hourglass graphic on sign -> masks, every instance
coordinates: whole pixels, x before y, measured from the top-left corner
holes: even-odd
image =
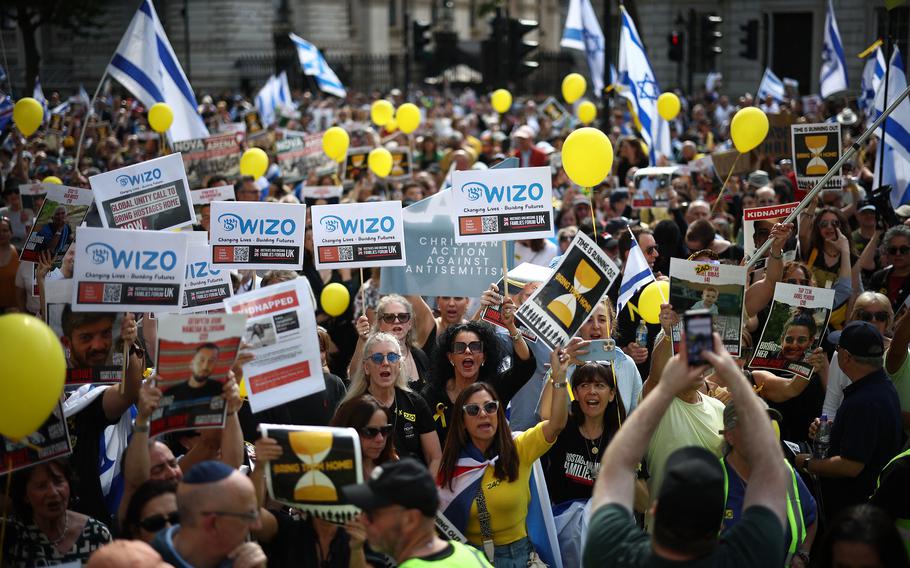
[[[298,481],[294,490],[294,499],[300,501],[317,501],[332,502],[338,500],[338,492],[331,479],[318,468],[319,464],[328,456],[334,442],[332,432],[290,432],[289,437],[290,446],[302,463],[305,472]]]
[[[827,144],[829,137],[825,135],[805,136],[805,143],[812,157],[806,167],[806,174],[814,176],[827,174],[829,168],[825,161],[820,156]]]
[[[575,295],[571,293],[567,293],[554,299],[547,305],[547,309],[567,328],[570,327],[575,317],[577,300]],[[581,260],[575,270],[573,286],[575,291],[579,294],[584,294],[592,289],[597,285],[601,278],[597,271],[584,260]]]

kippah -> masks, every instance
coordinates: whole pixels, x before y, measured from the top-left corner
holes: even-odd
[[[183,477],[183,483],[193,485],[211,483],[223,480],[228,477],[236,470],[220,461],[211,460],[201,462],[193,466]]]

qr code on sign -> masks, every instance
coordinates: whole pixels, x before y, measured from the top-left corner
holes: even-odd
[[[235,247],[233,250],[233,258],[234,262],[249,262],[249,247]]]
[[[338,249],[339,261],[353,261],[354,259],[353,250],[353,246],[340,246]]]
[[[104,284],[103,295],[103,303],[121,303],[121,294],[122,288],[120,284]]]
[[[499,227],[498,218],[494,216],[485,216],[481,218],[482,224],[482,233],[495,233],[499,231]]]

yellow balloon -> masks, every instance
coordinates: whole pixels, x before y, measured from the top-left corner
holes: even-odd
[[[403,103],[396,111],[396,119],[400,130],[406,134],[410,134],[416,130],[420,125],[421,117],[419,109],[414,103]]]
[[[26,97],[18,100],[14,107],[13,114],[13,121],[23,135],[28,136],[34,133],[43,122],[44,114],[44,107],[35,99],[30,97]]]
[[[385,124],[384,128],[388,133],[392,133],[399,129],[398,124],[394,117]]]
[[[583,96],[586,90],[586,81],[584,77],[577,73],[570,73],[562,80],[562,92],[564,100],[571,105],[577,100]]]
[[[393,159],[391,154],[386,148],[376,148],[371,151],[368,156],[368,165],[371,171],[380,178],[384,178],[388,176],[391,171],[393,163]]]
[[[153,105],[148,112],[148,121],[151,128],[158,133],[164,133],[169,129],[173,121],[173,112],[170,106],[160,102]]]
[[[498,89],[491,94],[491,103],[495,111],[501,114],[508,112],[512,105],[512,95],[507,89]]]
[[[371,107],[371,121],[378,126],[385,126],[392,118],[395,110],[391,102],[387,100],[381,99],[374,102]]]
[[[61,185],[63,184],[62,180],[59,177],[55,176],[47,176],[41,181],[44,183],[49,183]]]
[[[587,125],[593,122],[597,115],[597,110],[595,105],[589,101],[585,101],[580,103],[577,110],[577,114],[578,118],[583,124]]]
[[[56,334],[42,321],[32,316],[23,314],[0,315],[0,359],[3,363],[0,367],[0,435],[14,440],[18,440],[36,431],[46,420],[56,405],[62,392],[66,374],[66,362],[62,346]]]
[[[594,187],[601,183],[609,173],[612,167],[613,157],[613,148],[608,136],[598,129],[589,127],[585,127],[573,131],[565,140],[562,150],[562,163],[568,177],[576,184],[582,187]]]
[[[240,173],[244,176],[251,176],[256,179],[262,177],[267,171],[269,164],[269,159],[267,154],[260,148],[255,147],[247,150],[242,154],[240,162]]]
[[[322,139],[323,149],[327,156],[337,162],[343,161],[346,155],[350,142],[349,134],[342,128],[335,126],[326,130]]]
[[[660,305],[669,302],[669,282],[665,280],[661,281],[655,281],[651,283],[643,289],[639,297],[638,310],[641,316],[647,323],[654,324],[659,323]]]
[[[323,289],[320,297],[320,301],[323,311],[330,316],[335,317],[342,315],[348,308],[350,301],[350,294],[347,288],[338,282],[327,285]]]
[[[679,113],[681,106],[680,101],[677,95],[671,92],[665,92],[660,95],[657,102],[657,107],[659,115],[666,121],[673,120]]]
[[[758,108],[750,106],[742,109],[735,114],[731,122],[730,129],[731,137],[737,150],[741,153],[747,153],[761,144],[767,135],[769,128],[769,122],[765,113]]]

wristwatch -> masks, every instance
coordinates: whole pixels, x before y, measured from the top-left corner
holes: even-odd
[[[148,423],[141,425],[136,421],[133,425],[132,429],[134,433],[148,433],[150,429],[150,424]]]
[[[561,389],[566,388],[568,382],[564,381],[560,382],[551,381],[551,383],[554,389]]]
[[[807,568],[810,564],[810,557],[809,553],[801,550],[799,550],[794,553],[794,557],[798,557],[803,563]]]
[[[521,336],[521,332],[520,330],[516,330],[515,334],[509,334],[509,338],[510,337],[512,341],[517,341]]]
[[[811,456],[807,456],[803,461],[802,468],[806,473],[809,473],[809,464],[812,458]]]

